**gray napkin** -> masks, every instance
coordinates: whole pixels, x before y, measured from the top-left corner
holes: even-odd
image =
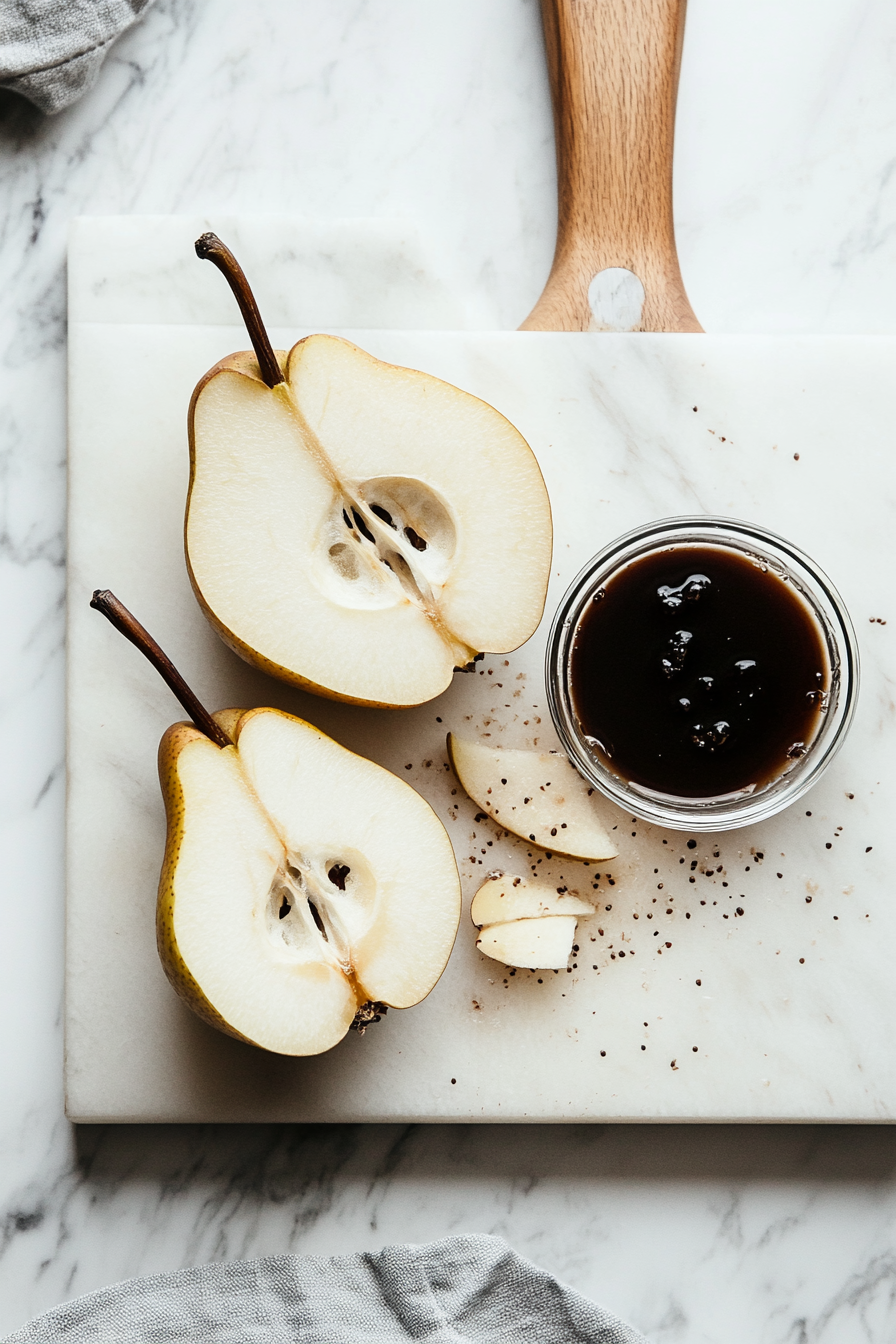
[[[58,113],[93,86],[109,48],[116,37],[136,20],[153,0],[0,0],[0,86],[21,93],[47,114]]]
[[[285,1256],[210,1265],[120,1283],[68,1303],[44,1315],[4,1342],[10,1344],[211,1344],[405,1344],[408,1340],[436,1344],[647,1344],[642,1335],[514,1253],[500,1238],[467,1235],[427,1244],[386,1247],[382,1252],[331,1258]]]

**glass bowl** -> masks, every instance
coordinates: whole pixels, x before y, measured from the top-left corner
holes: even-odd
[[[859,657],[855,633],[848,612],[832,583],[811,559],[786,540],[750,523],[718,517],[688,516],[660,520],[631,531],[606,547],[583,568],[566,592],[553,621],[546,653],[546,683],[550,712],[564,750],[581,775],[600,793],[641,819],[677,830],[705,832],[733,829],[767,819],[802,797],[817,781],[844,740],[854,714],[859,684]],[[586,605],[622,568],[649,554],[687,545],[700,545],[737,553],[789,583],[804,601],[821,637],[829,665],[828,687],[814,736],[803,751],[776,776],[760,786],[750,785],[726,795],[703,798],[660,793],[618,775],[590,744],[575,714],[570,682],[570,659],[575,635]]]

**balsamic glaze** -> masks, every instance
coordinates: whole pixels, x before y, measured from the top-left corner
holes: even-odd
[[[753,786],[759,788],[781,775],[812,743],[830,684],[823,634],[809,609],[790,583],[746,556],[718,547],[682,544],[638,558],[616,574],[588,601],[573,638],[569,671],[573,709],[588,744],[612,772],[640,786],[669,796],[713,798]]]

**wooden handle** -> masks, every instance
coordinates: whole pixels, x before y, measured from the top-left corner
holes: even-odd
[[[606,330],[701,332],[682,282],[675,244],[672,211],[672,175],[675,109],[687,0],[541,0],[554,113],[558,172],[558,235],[553,265],[544,292],[521,329],[577,331]],[[614,275],[594,277],[617,267]]]

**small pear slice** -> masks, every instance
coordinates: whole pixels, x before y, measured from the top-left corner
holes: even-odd
[[[471,917],[474,924],[480,927],[552,915],[568,915],[587,918],[595,912],[593,906],[576,896],[557,892],[556,888],[542,882],[530,882],[511,874],[493,874],[481,885],[473,899],[471,907]]]
[[[615,857],[618,850],[595,812],[589,788],[563,754],[490,747],[449,733],[447,740],[449,757],[462,787],[475,802],[505,829],[545,849],[572,857],[600,861]]]
[[[477,948],[485,955],[508,966],[526,969],[562,970],[566,968],[574,940],[577,920],[574,915],[553,915],[492,925],[482,930],[477,942]]]

